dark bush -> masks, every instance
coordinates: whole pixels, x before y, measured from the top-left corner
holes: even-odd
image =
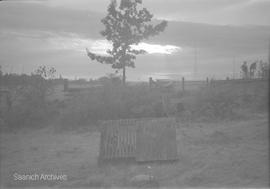
[[[62,124],[67,125],[75,125],[80,124],[95,123],[99,120],[122,119],[132,118],[151,117],[156,117],[163,116],[163,111],[162,107],[160,94],[149,90],[149,88],[144,86],[128,86],[124,87],[120,86],[108,85],[94,91],[93,91],[75,96],[70,100],[62,114],[61,119]]]

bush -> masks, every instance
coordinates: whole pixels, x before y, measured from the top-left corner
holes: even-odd
[[[207,90],[202,90],[197,96],[196,101],[197,107],[194,111],[196,117],[202,117],[213,120],[217,119],[221,119],[232,118],[236,115],[234,110],[239,106],[237,100],[233,94],[228,90],[213,89],[213,90],[205,89]]]
[[[38,103],[34,99],[31,101],[29,101],[23,98],[19,100],[18,101],[18,102],[13,105],[12,108],[5,112],[3,116],[4,125],[10,130],[12,130],[21,128],[26,127],[40,127],[47,124],[51,121],[57,116],[59,112],[58,103],[52,102],[44,102],[44,104]]]
[[[29,76],[27,75],[10,75],[6,74],[4,80],[5,87],[8,89],[8,102],[10,102],[7,109],[2,112],[1,115],[3,124],[6,128],[11,130],[20,128],[24,127],[39,126],[47,124],[50,121],[57,115],[58,104],[50,102],[46,99],[48,95],[52,92],[53,87],[52,80],[46,79],[41,75],[35,75],[33,74]]]
[[[161,101],[160,94],[149,90],[149,88],[145,86],[126,86],[126,87],[111,85],[106,85],[102,88],[93,91],[75,96],[67,103],[67,106],[63,112],[61,118],[60,118],[62,125],[81,125],[91,123],[95,124],[99,120],[124,119],[132,118],[151,117],[158,117],[163,116],[163,111]]]
[[[243,116],[239,113],[244,111],[241,110],[258,112],[259,111],[266,111],[267,109],[268,95],[267,90],[268,90],[266,82],[242,83],[235,83],[231,82],[233,83],[216,85],[215,87],[209,87],[203,88],[195,93],[189,94],[189,96],[182,99],[188,98],[188,100],[184,100],[184,104],[186,108],[186,110],[192,112],[192,119],[220,120],[229,119],[239,118]]]

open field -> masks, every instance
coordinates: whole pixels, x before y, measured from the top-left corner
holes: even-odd
[[[1,188],[23,187],[66,188],[113,187],[132,187],[131,178],[136,175],[145,174],[149,174],[153,175],[157,186],[163,188],[172,187],[266,187],[269,183],[268,162],[269,158],[268,147],[268,118],[266,114],[252,114],[248,120],[234,121],[227,121],[207,123],[192,122],[184,124],[179,123],[177,131],[177,141],[179,157],[179,162],[161,163],[154,163],[138,164],[130,162],[98,165],[99,138],[100,134],[97,132],[91,132],[87,129],[80,131],[64,132],[58,133],[51,127],[38,130],[21,130],[15,133],[1,133]],[[63,174],[67,175],[67,181],[14,181],[13,173],[24,174]],[[147,166],[151,166],[150,170]]]
[[[266,188],[270,188],[270,100],[270,35],[270,10],[270,0],[218,0],[167,1],[141,0],[81,0],[77,1],[51,0],[0,0],[0,160],[0,189],[22,189],[133,188]]]

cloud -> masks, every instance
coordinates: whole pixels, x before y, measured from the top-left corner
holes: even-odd
[[[87,48],[92,52],[97,54],[106,55],[107,55],[107,51],[108,49],[112,49],[112,47],[111,43],[106,40],[96,39],[98,40],[84,38],[74,34],[70,34],[66,35],[57,35],[48,39],[48,41],[50,45],[53,49],[62,50],[71,50],[81,52],[85,52],[85,48]],[[179,52],[183,49],[179,46],[169,45],[151,44],[143,42],[136,45],[134,45],[130,46],[134,49],[139,50],[144,50],[149,54],[171,54]]]
[[[145,50],[147,53],[152,54],[171,54],[179,52],[183,51],[182,50],[182,48],[178,46],[170,45],[165,45],[151,44],[145,43],[141,43],[136,46],[132,46],[133,48],[139,50],[137,49]]]
[[[82,53],[80,52],[85,52],[85,48],[88,48],[91,52],[102,55],[108,55],[107,52],[108,49],[112,49],[112,45],[109,41],[101,39],[86,38],[74,33],[62,32],[56,32],[37,30],[22,30],[18,31],[8,30],[4,30],[0,32],[0,38],[6,39],[10,38],[15,39],[26,42],[32,40],[37,40],[43,43],[44,49],[51,51],[58,50],[65,51],[65,50],[77,52]],[[145,50],[149,54],[172,54],[183,51],[181,47],[173,45],[168,45],[152,44],[143,42],[136,45],[131,45],[132,48],[136,50]]]

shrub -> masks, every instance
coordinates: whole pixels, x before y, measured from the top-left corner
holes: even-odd
[[[60,119],[62,124],[67,125],[81,125],[91,123],[95,123],[99,120],[122,119],[134,118],[149,117],[158,117],[163,115],[162,112],[163,112],[160,95],[157,93],[149,90],[149,88],[144,86],[126,86],[126,87],[111,85],[106,85],[99,89],[85,93],[79,94],[75,96],[68,102],[67,106],[63,112]]]
[[[263,111],[267,111],[268,93],[267,82],[260,82],[248,83],[242,83],[232,82],[228,84],[220,84],[213,87],[206,87],[201,89],[195,93],[189,94],[189,96],[182,99],[188,98],[185,103],[185,106],[188,111],[192,112],[192,119],[201,119],[201,118],[209,120],[219,120],[239,118],[244,115],[239,114],[242,110],[249,111],[256,111],[254,112]]]
[[[218,119],[232,118],[236,115],[234,111],[238,106],[237,100],[233,94],[228,90],[212,89],[214,90],[205,89],[207,90],[203,90],[198,94],[196,99],[197,107],[194,111],[196,117],[202,117],[213,120]]]

